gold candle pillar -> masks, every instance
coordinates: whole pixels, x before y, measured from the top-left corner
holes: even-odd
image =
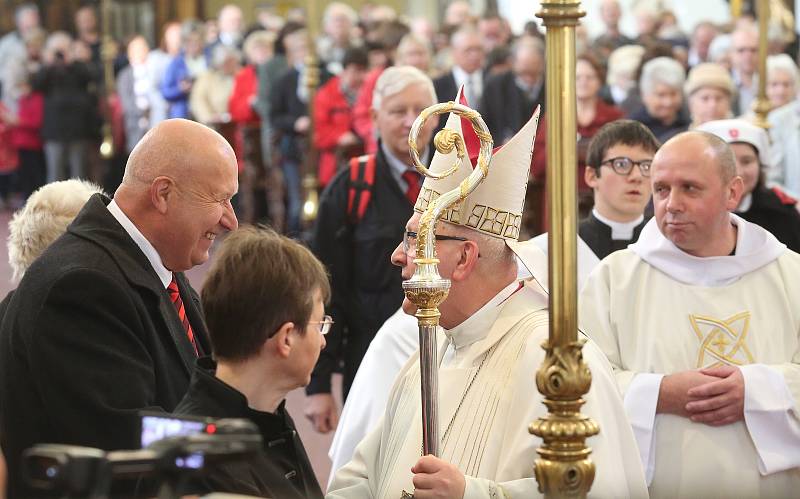
[[[742,0],[730,0],[731,15],[734,20],[739,18],[741,16],[742,6]]]
[[[591,451],[584,440],[600,432],[597,424],[580,413],[580,408],[591,383],[591,373],[582,358],[582,342],[577,337],[577,168],[575,70],[576,63],[575,30],[579,18],[586,14],[580,8],[580,0],[554,0],[542,3],[542,9],[536,16],[543,18],[546,29],[546,100],[548,120],[547,151],[547,192],[549,200],[549,297],[550,325],[549,340],[542,345],[546,352],[545,360],[536,375],[537,386],[549,411],[548,415],[530,424],[529,431],[544,441],[537,451],[540,457],[535,464],[535,472],[540,491],[548,498],[563,497],[585,497],[594,481],[595,467],[589,458]]]
[[[307,6],[308,10],[307,19],[308,49],[304,64],[304,74],[308,97],[307,109],[310,122],[309,130],[307,134],[307,144],[306,155],[303,162],[303,170],[302,187],[304,194],[304,200],[301,212],[301,218],[306,226],[313,222],[317,218],[318,203],[318,182],[316,170],[318,166],[318,152],[314,145],[315,124],[314,119],[314,101],[320,80],[320,74],[318,62],[316,43],[318,32],[318,27],[321,21],[318,10],[318,0],[308,0]]]
[[[759,40],[758,51],[758,94],[752,108],[755,113],[754,124],[767,130],[770,126],[767,120],[767,115],[772,108],[766,95],[767,74],[766,65],[766,61],[768,53],[768,28],[770,13],[769,0],[758,0],[757,7]]]
[[[104,90],[100,93],[102,98],[101,107],[103,111],[104,119],[102,127],[102,134],[103,138],[100,148],[100,154],[105,159],[110,159],[114,154],[114,149],[113,138],[111,128],[111,114],[108,100],[114,90],[114,85],[113,62],[115,55],[114,43],[110,33],[111,25],[110,0],[102,0],[100,5],[101,13],[101,24],[102,31],[101,44],[101,54],[104,77]]]

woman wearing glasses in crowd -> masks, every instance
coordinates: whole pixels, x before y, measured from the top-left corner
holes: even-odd
[[[188,493],[224,492],[264,497],[297,498],[322,498],[322,493],[292,419],[284,407],[287,392],[308,384],[312,370],[325,343],[325,336],[333,322],[324,312],[324,304],[330,297],[328,277],[323,266],[307,248],[269,229],[245,227],[230,234],[223,243],[209,272],[202,291],[202,302],[214,357],[199,359],[187,394],[175,410],[175,414],[224,418],[247,418],[257,425],[263,439],[263,450],[255,457],[233,463],[214,466],[194,481]]]

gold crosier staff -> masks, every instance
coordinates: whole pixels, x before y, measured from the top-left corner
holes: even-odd
[[[529,424],[529,431],[544,441],[537,451],[540,457],[535,463],[535,473],[539,488],[546,498],[567,497],[585,497],[594,481],[595,467],[589,457],[592,450],[585,445],[585,439],[599,433],[598,424],[580,413],[582,395],[588,392],[591,382],[591,374],[582,357],[583,341],[577,339],[577,192],[575,68],[576,64],[575,27],[583,13],[578,0],[554,0],[541,3],[542,9],[537,16],[542,18],[546,27],[546,104],[548,113],[547,156],[547,192],[549,200],[549,228],[548,247],[550,329],[549,339],[542,345],[547,354],[536,376],[537,387],[542,394],[549,414]]]
[[[454,173],[462,164],[466,149],[462,136],[456,131],[446,128],[436,134],[433,145],[441,154],[448,154],[455,148],[458,157],[452,167],[441,173],[434,173],[421,164],[417,146],[419,131],[427,119],[433,116],[451,112],[468,119],[480,140],[480,150],[476,169],[455,188],[432,200],[420,218],[415,259],[416,270],[414,276],[402,284],[408,300],[416,305],[419,330],[422,414],[422,454],[439,456],[438,394],[438,376],[436,332],[440,314],[438,307],[446,298],[450,287],[450,281],[441,277],[438,271],[438,260],[435,247],[435,226],[442,214],[451,206],[464,200],[487,176],[492,153],[493,141],[487,127],[479,113],[468,107],[451,101],[426,108],[414,122],[409,135],[409,148],[416,170],[423,175],[436,179],[444,178]],[[402,497],[412,497],[404,491]]]
[[[754,124],[764,129],[769,129],[770,127],[767,116],[772,107],[766,95],[766,86],[767,80],[766,61],[768,53],[768,35],[770,12],[769,0],[758,0],[757,7],[759,40],[758,49],[758,93],[752,108],[755,114]]]
[[[111,34],[111,10],[110,0],[101,0],[100,4],[102,37],[101,48],[101,54],[104,79],[104,85],[103,89],[100,93],[101,99],[101,106],[104,116],[102,128],[102,134],[103,138],[100,148],[100,154],[105,159],[110,159],[114,154],[114,147],[111,126],[111,113],[109,99],[114,90],[114,85],[113,62],[116,50],[114,44]]]
[[[302,224],[307,227],[316,220],[319,202],[318,193],[318,182],[316,171],[318,164],[318,152],[314,144],[314,137],[316,124],[314,118],[314,102],[320,79],[316,42],[318,33],[318,27],[321,21],[319,14],[318,0],[307,0],[307,22],[308,48],[304,63],[304,83],[307,89],[308,100],[307,105],[308,116],[311,121],[307,135],[306,154],[302,162],[302,190],[304,197],[301,213]]]

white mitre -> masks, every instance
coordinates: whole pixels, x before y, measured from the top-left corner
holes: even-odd
[[[510,241],[518,241],[530,168],[533,145],[539,117],[539,108],[513,138],[493,154],[487,176],[479,186],[464,200],[455,204],[442,214],[441,220],[470,228],[490,236]],[[426,177],[414,208],[419,213],[423,213],[430,203],[442,194],[455,188],[473,172],[473,166],[468,157],[464,157],[460,168],[450,176],[438,180]],[[444,155],[436,150],[429,169],[436,174],[452,167],[458,157],[454,150]],[[463,138],[462,119],[452,112],[447,121],[446,127],[458,133]]]

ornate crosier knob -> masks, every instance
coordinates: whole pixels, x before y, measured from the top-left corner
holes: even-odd
[[[418,172],[427,177],[441,179],[452,175],[463,163],[463,158],[468,154],[461,134],[453,130],[446,128],[438,132],[434,139],[434,145],[440,153],[447,154],[456,149],[457,159],[451,168],[439,173],[432,172],[420,162],[417,141],[420,130],[429,117],[451,112],[469,120],[480,141],[480,149],[476,169],[455,188],[432,199],[422,216],[419,225],[416,252],[414,262],[417,266],[414,276],[403,284],[408,299],[420,307],[435,308],[443,301],[449,288],[449,281],[442,279],[438,273],[434,234],[436,223],[443,213],[454,204],[463,200],[481,183],[488,173],[493,145],[493,140],[486,125],[478,112],[466,106],[451,101],[426,108],[414,122],[409,135],[409,148],[414,165]],[[408,292],[418,288],[422,291],[417,302]],[[430,289],[444,289],[444,294],[428,292]],[[438,325],[438,310],[436,316]]]
[[[453,174],[462,166],[467,153],[464,140],[460,133],[446,128],[437,133],[433,143],[440,154],[447,154],[455,150],[457,158],[453,166],[441,173],[433,173],[420,162],[417,145],[418,134],[427,119],[440,114],[452,112],[470,121],[481,142],[477,168],[455,188],[432,199],[420,219],[414,262],[416,266],[415,275],[409,280],[402,283],[407,299],[416,305],[420,340],[420,364],[422,423],[422,454],[439,456],[438,391],[438,375],[436,334],[440,313],[437,307],[446,299],[451,283],[439,275],[434,243],[436,222],[450,206],[465,199],[486,177],[492,152],[493,142],[487,127],[478,113],[471,108],[451,102],[430,106],[423,111],[413,124],[409,136],[409,148],[415,167],[422,175],[436,179],[441,179]],[[413,498],[413,494],[403,491],[401,498]]]

